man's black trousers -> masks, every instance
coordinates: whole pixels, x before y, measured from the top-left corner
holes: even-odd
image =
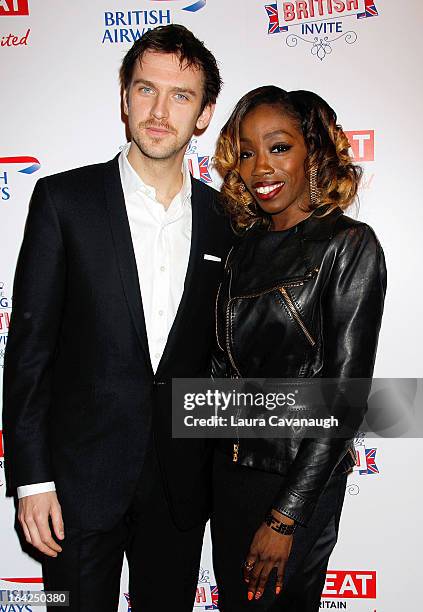
[[[114,612],[118,609],[119,599],[124,596],[120,593],[120,580],[124,554],[128,559],[129,575],[129,595],[132,612],[154,612],[174,605],[182,612],[192,612],[198,578],[204,528],[204,524],[187,531],[180,531],[174,524],[170,514],[154,447],[150,443],[136,493],[126,514],[109,532],[83,531],[65,523],[65,539],[59,542],[63,549],[56,558],[44,557],[43,572],[45,590],[70,591],[70,603],[69,612],[91,612],[96,609],[105,612]]]

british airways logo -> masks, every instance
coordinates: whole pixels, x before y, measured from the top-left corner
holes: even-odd
[[[11,189],[11,176],[13,176],[15,172],[27,175],[34,173],[40,169],[41,165],[38,159],[33,156],[18,156],[0,157],[0,202],[10,200],[12,194]]]
[[[26,174],[31,174],[37,171],[42,166],[37,158],[30,156],[11,156],[9,157],[0,157],[0,166],[6,164],[11,164],[19,166],[24,166],[17,170],[18,172]]]
[[[0,612],[34,612],[40,609],[40,605],[43,601],[44,594],[42,592],[43,579],[40,577],[0,577]],[[35,602],[38,597],[38,603]]]
[[[196,12],[204,8],[206,5],[207,0],[197,0],[196,2],[185,5],[187,0],[184,0],[183,3],[179,0],[155,0],[153,1],[160,2],[179,2],[179,3],[187,6],[181,6],[182,10],[183,10],[191,12]]]
[[[150,0],[148,5],[140,6],[133,10],[119,11],[108,11],[104,12],[104,24],[105,28],[103,32],[102,43],[121,44],[132,44],[139,39],[147,32],[157,27],[171,24],[175,21],[180,22],[182,18],[178,16],[177,11],[186,11],[194,13],[200,10],[206,6],[206,0],[199,0],[193,3],[188,0]]]

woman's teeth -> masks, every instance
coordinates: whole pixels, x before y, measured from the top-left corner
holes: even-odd
[[[275,190],[283,186],[284,184],[282,181],[281,183],[277,183],[270,185],[261,187],[257,187],[256,190],[257,193],[265,195],[270,193]]]

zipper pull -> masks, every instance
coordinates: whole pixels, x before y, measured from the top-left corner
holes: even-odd
[[[313,268],[306,276],[308,277],[312,277],[315,274],[319,272],[319,267],[317,267]]]
[[[237,444],[233,444],[233,462],[237,462],[238,461],[238,457],[239,443],[235,443]]]

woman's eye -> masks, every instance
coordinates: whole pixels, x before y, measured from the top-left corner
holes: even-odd
[[[287,151],[291,149],[291,145],[281,144],[277,144],[272,147],[271,152],[282,153]]]
[[[248,151],[241,151],[240,155],[240,159],[247,159],[251,157],[252,155],[252,153]]]

